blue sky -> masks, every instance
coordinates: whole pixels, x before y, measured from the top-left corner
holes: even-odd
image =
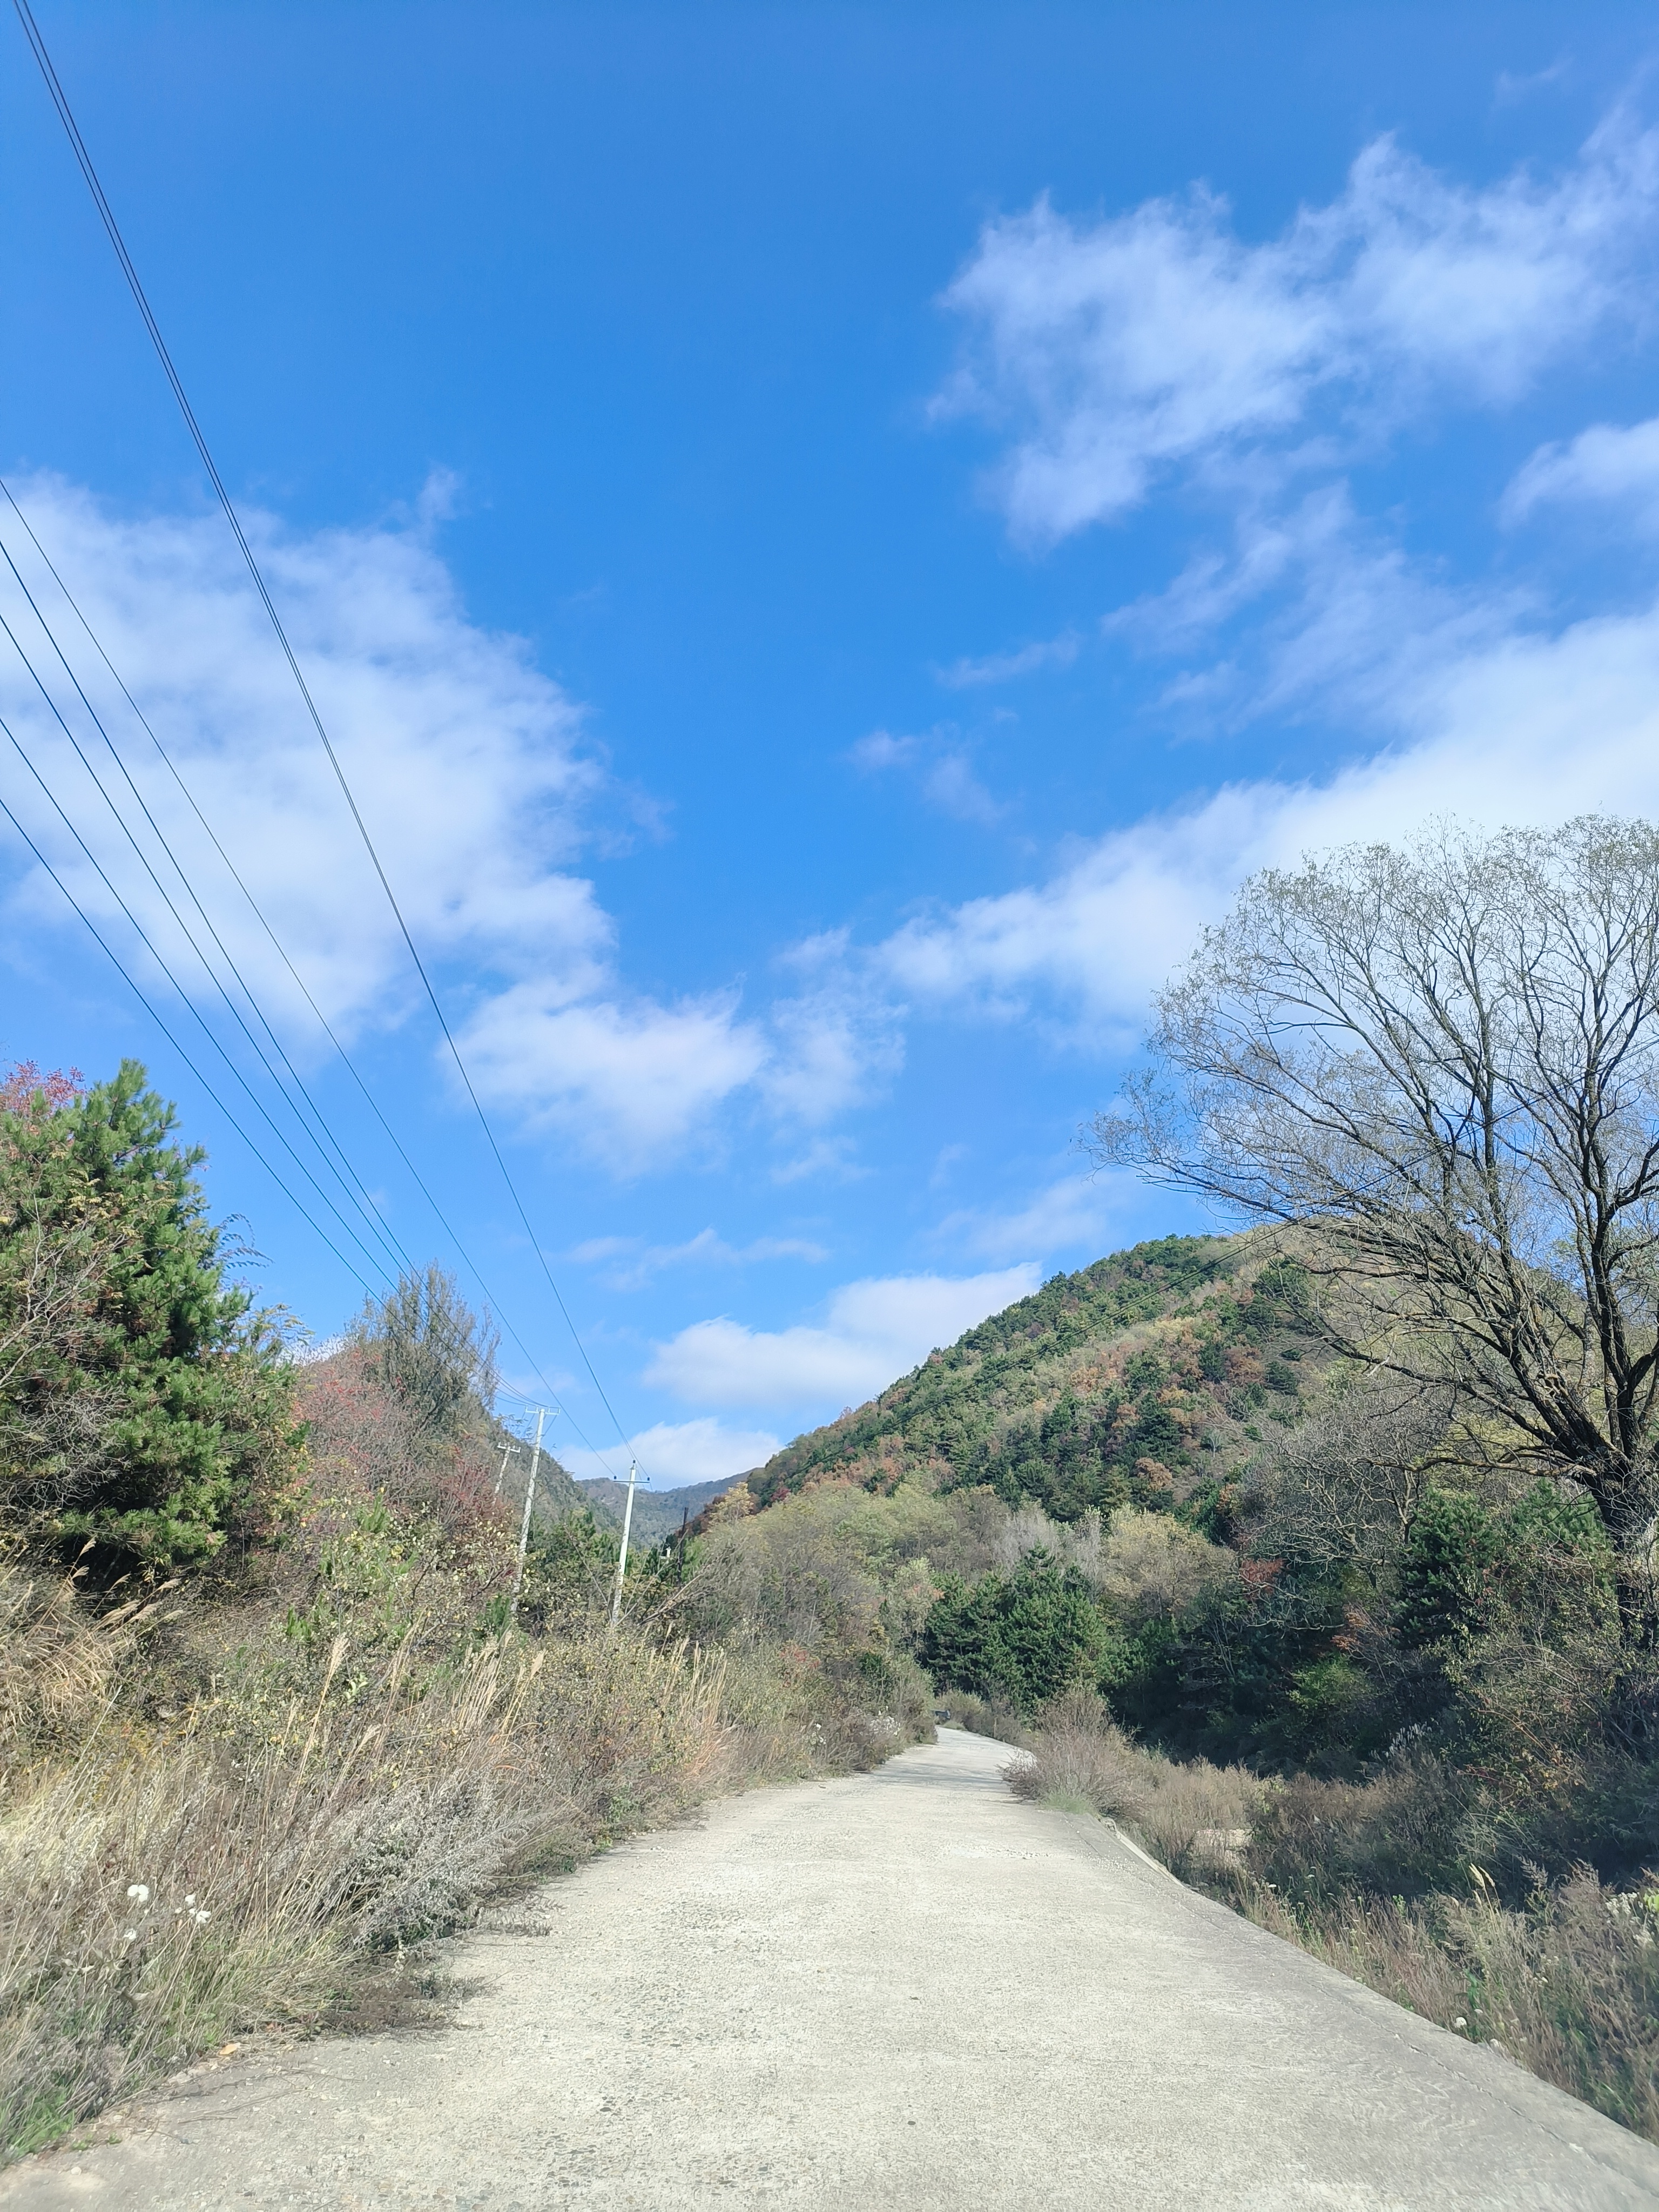
[[[40,5],[38,17],[221,465],[287,619],[593,1361],[659,1483],[733,1472],[1060,1267],[1189,1224],[1179,1203],[1120,1179],[1089,1180],[1079,1125],[1110,1097],[1152,993],[1249,869],[1437,813],[1542,821],[1659,805],[1659,95],[1650,11],[1619,7]],[[448,1072],[367,864],[264,630],[20,37],[0,76],[9,343],[0,361],[0,448],[8,481],[364,1075],[504,1314],[595,1446],[617,1444]],[[246,1215],[266,1292],[325,1337],[361,1290],[313,1235],[10,837],[0,1054],[101,1071],[138,1053],[210,1150],[216,1208]],[[194,887],[367,1186],[408,1249],[455,1255],[6,508],[1,537]],[[0,708],[269,1112],[288,1126],[105,802],[1,638]],[[176,1036],[276,1158],[275,1141],[7,747],[0,788],[143,976]],[[70,722],[91,741],[78,702],[7,574],[0,603]]]

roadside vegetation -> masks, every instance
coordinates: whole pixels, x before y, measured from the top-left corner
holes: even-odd
[[[520,1603],[513,1605],[526,1453],[498,1492],[506,1437],[492,1416],[492,1343],[441,1270],[407,1279],[365,1310],[331,1357],[309,1358],[285,1316],[260,1310],[239,1278],[236,1248],[206,1218],[193,1152],[177,1143],[171,1115],[131,1064],[105,1085],[17,1070],[0,1093],[0,2131],[8,2156],[40,2148],[198,2055],[272,2025],[300,2031],[419,2017],[443,1998],[426,1946],[522,1887],[723,1790],[869,1764],[933,1728],[927,1684],[854,1580],[815,1603],[800,1577],[777,1599],[773,1564],[744,1568],[742,1537],[709,1539],[710,1569],[673,1544],[634,1554],[619,1629],[607,1626],[618,1547],[557,1467],[545,1462]]]
[[[1649,824],[1586,819],[1553,833],[1433,831],[1408,849],[1358,847],[1255,878],[1161,999],[1143,1070],[1092,1133],[1099,1157],[1204,1199],[1244,1226],[1233,1238],[1167,1238],[1050,1283],[750,1478],[757,1503],[840,1479],[881,1490],[922,1481],[949,1498],[982,1485],[1009,1509],[1012,1553],[975,1571],[940,1557],[915,1649],[955,1717],[1030,1748],[1010,1771],[1021,1791],[1118,1819],[1180,1875],[1463,2036],[1489,2043],[1634,2128],[1659,2136],[1659,833]]]
[[[422,1947],[498,1898],[629,1831],[749,1782],[870,1766],[949,1717],[1024,1747],[1010,1776],[1022,1793],[1117,1820],[1177,1874],[1353,1976],[1659,2137],[1659,832],[1589,822],[1558,833],[1352,852],[1253,883],[1164,1000],[1145,1079],[1095,1133],[1102,1152],[1231,1207],[1243,1234],[1151,1243],[1052,1281],[773,1461],[630,1559],[621,1627],[606,1628],[617,1539],[554,1468],[514,1604],[523,1457],[504,1480],[489,1335],[440,1270],[401,1283],[323,1360],[252,1302],[141,1070],[94,1089],[21,1070],[0,1097],[0,1723],[5,1793],[0,1826],[0,2118],[12,2152],[47,2142],[141,2080],[262,2023],[349,2024],[436,2002]]]
[[[879,1403],[793,1449],[823,1457],[796,1489],[764,1470],[724,1506],[748,1540],[718,1565],[719,1528],[707,1540],[706,1591],[743,1577],[732,1609],[879,1620],[887,1645],[915,1653],[951,1720],[1022,1747],[1008,1771],[1021,1794],[1112,1819],[1182,1878],[1455,2033],[1482,2042],[1659,2140],[1659,1653],[1623,1630],[1613,1548],[1591,1504],[1573,1486],[1488,1450],[1471,1467],[1457,1435],[1455,1396],[1334,1352],[1317,1339],[1308,1273],[1257,1232],[1228,1242],[1144,1248],[1052,1284],[920,1370]],[[938,1373],[984,1373],[988,1342],[1001,1364],[994,1392],[960,1395],[963,1432],[1025,1437],[1023,1482],[1012,1492],[963,1482],[892,1431]],[[1103,1277],[1161,1290],[1152,1314],[1056,1349],[1054,1320],[1086,1310]],[[1156,1470],[1122,1467],[1118,1437],[1157,1405],[1183,1441]],[[1038,1461],[1048,1437],[1097,1436],[1093,1460]],[[1063,1510],[1089,1489],[1118,1492],[1115,1506]],[[840,1442],[862,1420],[860,1457],[848,1468]],[[1266,1384],[1275,1365],[1295,1376],[1294,1389]]]

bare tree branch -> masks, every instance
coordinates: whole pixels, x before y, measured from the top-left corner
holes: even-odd
[[[1406,850],[1359,846],[1255,878],[1160,1000],[1149,1066],[1092,1128],[1097,1155],[1202,1195],[1243,1218],[1280,1224],[1322,1291],[1319,1314],[1333,1341],[1411,1383],[1450,1386],[1474,1416],[1500,1425],[1521,1455],[1580,1485],[1595,1503],[1620,1559],[1621,1606],[1631,1634],[1652,1637],[1659,1413],[1659,831],[1647,824],[1585,817],[1553,833],[1514,830],[1484,837],[1441,827]]]

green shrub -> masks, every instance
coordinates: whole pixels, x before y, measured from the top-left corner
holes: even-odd
[[[1399,1638],[1409,1649],[1420,1649],[1470,1635],[1479,1626],[1483,1612],[1487,1572],[1498,1550],[1498,1533],[1492,1515],[1474,1497],[1434,1489],[1425,1497],[1413,1520],[1401,1563],[1396,1614]]]
[[[1508,1622],[1522,1625],[1531,1637],[1553,1645],[1616,1621],[1612,1556],[1605,1532],[1589,1499],[1540,1480],[1505,1510],[1496,1511],[1470,1495],[1433,1487],[1426,1492],[1411,1524],[1400,1566],[1396,1626],[1400,1641],[1410,1650],[1459,1643]]]
[[[1035,1550],[1011,1574],[988,1573],[971,1589],[958,1577],[949,1577],[924,1626],[919,1656],[937,1683],[951,1685],[989,1698],[1003,1698],[1025,1712],[1056,1697],[1073,1683],[1093,1680],[1114,1652],[1115,1640],[1079,1572]]]

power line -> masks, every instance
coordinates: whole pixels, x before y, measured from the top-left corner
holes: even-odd
[[[373,1287],[313,1218],[243,1128],[161,1018],[155,1007],[2,794],[0,808],[117,969],[174,1051],[270,1178],[326,1246],[369,1296]],[[3,718],[0,718],[0,729],[28,765],[27,757]]]
[[[325,1206],[374,1268],[386,1275],[386,1261],[373,1253],[281,1129],[181,983],[132,908],[92,851],[76,824],[16,737],[9,730],[6,732],[30,774],[144,945],[258,1113]],[[120,813],[103,787],[79,743],[52,698],[2,611],[0,624],[79,758],[100,791],[198,959],[204,957]],[[205,960],[202,963],[228,1006],[232,1002]],[[389,1273],[396,1278],[396,1261]]]
[[[411,1256],[402,1248],[390,1225],[385,1223],[375,1209],[366,1187],[357,1175],[349,1158],[335,1139],[325,1117],[317,1105],[298,1070],[295,1066],[274,1028],[262,1009],[257,998],[243,974],[234,955],[225,942],[191,881],[188,874],[168,839],[166,832],[160,823],[135,781],[121,753],[113,742],[106,726],[97,712],[64,653],[61,644],[44,615],[27,584],[22,576],[3,538],[0,538],[0,557],[3,559],[27,603],[35,618],[79,698],[82,706],[103,742],[106,749],[143,816],[144,819],[168,860],[184,891],[190,900],[215,945],[234,979],[254,1016],[264,1032],[305,1105],[316,1126],[314,1131],[307,1122],[305,1114],[294,1105],[291,1097],[289,1102],[296,1116],[329,1167],[329,1171],[342,1182],[343,1188],[349,1182],[356,1186],[353,1201],[380,1237],[395,1260],[407,1265],[413,1266]],[[271,1066],[257,1039],[248,1031],[246,1024],[216,977],[215,981],[241,1029],[279,1089],[287,1093],[283,1079]],[[3,480],[0,478],[0,491],[3,491],[6,496],[36,548],[37,552],[40,551],[39,542],[17,506]],[[198,945],[191,939],[192,946],[210,976],[213,969]],[[64,587],[56,570],[48,561],[46,566],[59,586],[61,591]],[[71,606],[90,637],[92,634],[71,599]],[[340,1164],[337,1167],[328,1156],[331,1146]],[[131,703],[131,698],[124,685],[120,687]],[[156,881],[153,869],[149,869],[152,881]],[[129,842],[134,843],[135,852],[137,848],[136,841],[132,840],[129,832]],[[174,911],[174,920],[179,919],[168,901],[169,909]],[[107,804],[111,803],[106,790],[104,793]],[[94,781],[98,781],[102,790],[101,779],[94,777]],[[161,888],[158,881],[156,887],[160,891]],[[108,667],[107,656],[103,656]],[[150,732],[153,740],[155,733]],[[166,892],[161,894],[166,898]],[[181,921],[180,927],[185,927]]]
[[[424,1179],[199,805],[185,778],[141,708],[3,478],[0,489],[59,591],[281,960],[447,1236],[556,1407],[584,1445],[603,1466],[605,1462],[558,1395]],[[197,908],[225,956],[263,1026],[289,1069],[293,1066],[252,992],[230,956],[182,866],[133,782],[58,641],[20,575],[19,583],[104,740],[116,759]],[[367,1198],[367,1188],[295,1071],[295,1079],[342,1163]],[[415,1262],[392,1231],[398,1249],[412,1272]],[[0,551],[16,576],[15,565],[0,541]]]
[[[13,0],[16,12],[177,404],[249,570],[252,579],[369,858],[526,1234],[588,1375],[625,1448],[629,1440],[569,1313],[466,1067],[348,779],[316,705],[240,519],[198,422],[27,0]]]
[[[367,1193],[354,1192],[328,1155],[327,1146],[320,1141],[295,1104],[275,1067],[204,953],[187,922],[180,914],[105,784],[45,686],[44,682],[28,658],[3,613],[0,611],[0,626],[14,646],[80,760],[187,943],[286,1103],[295,1114],[303,1133],[318,1151],[326,1170],[338,1181],[349,1201],[355,1206],[374,1235],[380,1239],[395,1274],[400,1264],[412,1264],[407,1253],[400,1253],[395,1238],[368,1199]],[[0,540],[0,554],[24,593],[40,627],[64,667],[109,752],[160,842],[184,889],[193,903],[256,1015],[270,1034],[270,1028],[239,969],[207,915],[185,873],[127,770],[125,764],[64,656],[58,641],[21,579],[3,542]],[[258,1109],[319,1195],[346,1227],[345,1218],[307,1166],[262,1107]],[[348,1234],[357,1234],[348,1227]]]
[[[374,1295],[373,1287],[355,1264],[345,1255],[269,1161],[201,1072],[98,928],[5,799],[0,795],[0,808],[115,967],[164,1036],[245,1145],[302,1218],[369,1297]],[[313,1183],[313,1189],[319,1188],[285,1139],[216,1036],[138,920],[88,846],[74,823],[9,725],[0,718],[0,733],[3,733],[70,834],[164,975],[256,1108]],[[564,1405],[517,1332],[508,1322],[507,1329],[548,1394],[552,1408],[565,1419],[586,1448],[604,1465],[603,1455],[592,1443]],[[322,1191],[319,1192],[348,1234],[373,1265],[380,1265]],[[5,629],[38,684],[40,678],[0,614],[0,627]],[[479,1273],[457,1240],[464,1259],[475,1274]],[[486,1297],[494,1304],[489,1288],[480,1274],[478,1278]],[[404,1257],[412,1272],[414,1264],[405,1253]],[[508,1391],[507,1395],[520,1397],[522,1394]],[[524,1400],[529,1405],[538,1401]]]

